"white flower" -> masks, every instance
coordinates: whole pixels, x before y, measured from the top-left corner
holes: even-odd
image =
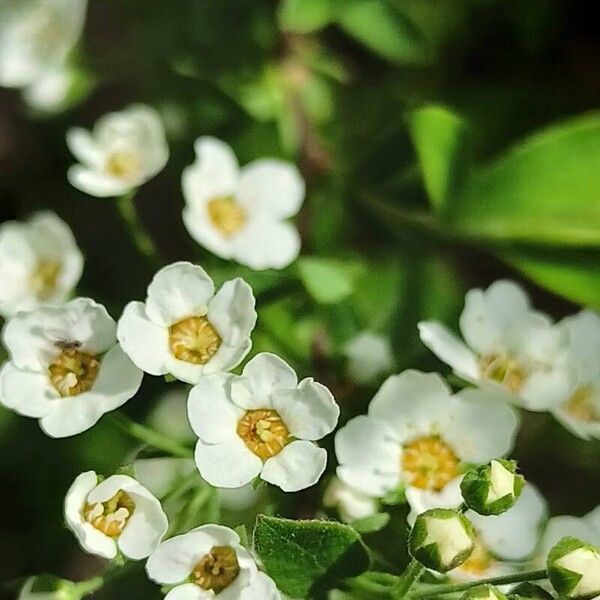
[[[171,374],[180,380],[190,383],[197,383],[202,375],[230,370],[239,364],[251,349],[250,334],[256,323],[255,301],[251,287],[239,278],[227,281],[215,295],[213,281],[201,267],[187,262],[178,262],[167,266],[158,271],[148,287],[146,302],[131,302],[126,306],[118,324],[117,336],[124,350],[138,367],[153,375]]]
[[[195,455],[200,474],[210,484],[219,487],[240,487],[250,482],[258,476],[288,492],[301,490],[316,483],[325,469],[327,452],[313,443],[334,430],[340,411],[328,389],[310,377],[298,383],[295,372],[283,360],[269,353],[261,353],[248,362],[240,376],[219,373],[202,378],[189,394],[188,407],[189,422],[199,438]]]
[[[364,494],[347,485],[338,478],[334,476],[330,481],[325,491],[323,498],[323,506],[331,508],[336,508],[343,521],[348,522],[367,517],[376,513],[378,509],[378,505],[374,498]]]
[[[0,86],[20,88],[28,88],[36,85],[50,73],[62,68],[71,50],[78,40],[83,28],[87,6],[87,0],[20,0],[0,3]]]
[[[74,533],[83,549],[88,552],[109,559],[114,559],[119,551],[128,558],[138,560],[146,558],[156,549],[168,526],[168,521],[159,501],[144,487],[133,478],[125,475],[113,475],[101,481],[93,470],[79,475],[72,484],[65,498],[64,512],[67,525]]]
[[[20,312],[7,323],[2,337],[12,359],[0,371],[0,399],[5,406],[22,415],[40,419],[40,427],[51,437],[64,437],[74,435],[92,427],[104,413],[114,410],[135,395],[141,383],[143,374],[131,361],[117,344],[115,323],[104,307],[87,298],[78,298],[60,307],[43,307],[31,312]]]
[[[66,107],[70,90],[73,84],[73,74],[70,69],[63,67],[59,67],[47,72],[22,92],[26,102],[32,109],[46,113],[53,113],[62,110]]]
[[[295,215],[302,205],[305,189],[304,182],[294,165],[275,159],[263,159],[257,160],[240,169],[234,153],[226,143],[210,137],[201,137],[195,142],[196,162],[183,171],[182,183],[186,206],[183,212],[183,221],[191,236],[200,244],[219,257],[234,260],[256,270],[285,267],[295,260],[300,251],[300,239],[297,229],[286,220]]]
[[[223,526],[210,524],[201,526],[187,533],[162,542],[146,563],[146,568],[149,578],[159,584],[174,586],[166,595],[165,600],[210,600],[215,597],[221,600],[279,600],[280,595],[274,583],[266,574],[259,572],[252,556],[241,545],[239,536],[232,530]]]
[[[82,163],[69,168],[68,179],[74,187],[93,196],[102,197],[121,196],[135,189],[153,177],[162,170],[167,162],[169,152],[162,123],[158,114],[152,107],[136,104],[121,111],[106,114],[97,121],[92,132],[79,128],[72,128],[66,133],[67,144],[71,152]]]
[[[443,380],[438,375],[409,370],[387,379],[370,403],[368,415],[354,418],[336,433],[335,446],[339,465],[337,474],[346,484],[372,497],[380,497],[402,486],[416,495],[438,492],[460,475],[465,463],[485,464],[494,458],[502,456],[511,449],[517,429],[518,419],[513,408],[485,392],[473,389],[453,395]]]
[[[568,361],[576,372],[577,384],[570,396],[553,410],[554,416],[567,428],[576,435],[584,439],[600,438],[600,315],[592,311],[584,310],[573,316],[565,318],[560,322],[570,331],[570,342],[568,350]]]
[[[11,221],[0,225],[0,314],[7,318],[23,310],[31,310],[43,304],[60,304],[66,300],[77,284],[81,276],[83,267],[83,257],[68,226],[58,216],[51,212],[40,212],[24,223]]]
[[[345,353],[348,358],[347,372],[350,378],[359,383],[367,383],[388,372],[392,369],[393,363],[393,358],[390,344],[388,338],[381,335],[367,331],[364,331],[351,340],[345,349]]]
[[[565,326],[553,324],[547,316],[532,309],[526,294],[518,285],[509,281],[497,281],[486,290],[474,289],[468,292],[465,299],[465,307],[460,318],[460,329],[465,342],[459,339],[445,326],[437,322],[420,322],[419,329],[421,340],[442,360],[451,366],[459,377],[488,389],[502,390],[508,399],[525,408],[537,411],[548,410],[569,396],[574,384],[572,371],[565,363],[564,356],[569,339],[568,331]]]

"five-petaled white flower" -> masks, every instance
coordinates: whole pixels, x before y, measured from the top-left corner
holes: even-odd
[[[240,487],[250,482],[258,476],[288,492],[301,490],[316,483],[325,469],[327,457],[327,451],[314,443],[335,429],[339,415],[339,408],[327,387],[308,378],[298,383],[296,373],[283,360],[269,353],[261,353],[248,362],[241,375],[214,374],[203,378],[191,391],[188,401],[188,413],[191,425],[198,437],[195,458],[201,476],[212,485],[219,487]]]
[[[84,24],[88,0],[20,0],[20,1],[0,3],[0,86],[15,88],[23,88],[27,99],[36,100],[43,96],[48,100],[47,85],[65,72],[65,66],[69,53],[80,37]]]
[[[59,304],[65,301],[78,283],[82,273],[83,257],[68,226],[58,216],[51,212],[42,212],[36,214],[26,222],[5,222],[0,227],[0,315],[10,317],[22,310],[31,310],[43,304]]]
[[[518,419],[514,409],[508,404],[496,400],[492,394],[475,389],[465,390],[454,396],[440,376],[409,370],[387,379],[370,403],[367,415],[353,418],[336,434],[335,445],[339,466],[336,472],[342,481],[370,496],[379,497],[403,487],[418,495],[441,490],[461,474],[465,463],[485,464],[493,458],[503,456],[511,449],[518,424]]]
[[[74,187],[93,196],[102,197],[121,196],[135,189],[156,175],[167,163],[169,152],[162,123],[159,115],[152,107],[137,104],[121,111],[106,114],[97,121],[92,132],[77,127],[68,130],[66,138],[69,149],[81,164],[73,165],[68,172],[68,179]]]
[[[216,255],[226,259],[232,259],[253,269],[283,268],[295,260],[300,251],[300,238],[295,226],[286,221],[298,212],[303,202],[305,190],[304,182],[295,166],[280,160],[272,159],[259,159],[240,169],[234,153],[226,143],[210,137],[201,137],[195,142],[196,162],[184,170],[182,178],[183,191],[186,203],[183,213],[183,221],[191,236],[200,244]]]
[[[201,526],[189,532],[164,541],[147,561],[146,568],[149,578],[159,584],[173,586],[166,596],[164,600],[210,600],[214,598],[221,600],[277,600],[281,597],[274,583],[266,574],[259,572],[252,556],[241,544],[239,536],[232,530],[223,526],[210,524]]]
[[[368,331],[363,331],[351,340],[347,345],[345,349],[345,353],[348,358],[347,371],[349,377],[353,380],[359,383],[367,383],[382,375],[391,372],[393,364],[393,357],[389,339],[385,336]]]
[[[465,342],[461,341],[445,326],[437,322],[420,322],[419,327],[421,340],[442,360],[451,366],[457,375],[484,388],[501,390],[509,400],[527,409],[538,411],[549,410],[567,397],[573,388],[574,378],[565,358],[569,335],[567,328],[562,325],[553,324],[549,317],[532,309],[526,293],[515,283],[508,281],[497,281],[486,290],[474,289],[468,292],[465,299],[465,307],[460,318],[460,329]]]
[[[118,324],[117,336],[123,348],[137,366],[153,375],[171,374],[178,379],[190,383],[197,383],[202,375],[230,370],[239,364],[251,349],[250,334],[256,323],[255,301],[251,287],[240,278],[228,281],[215,293],[213,281],[202,268],[187,262],[178,262],[167,266],[158,271],[148,287],[146,303],[132,301],[126,306]]]
[[[87,298],[78,298],[60,307],[42,307],[30,312],[20,312],[6,324],[3,339],[12,359],[2,367],[0,374],[0,399],[4,405],[22,415],[39,419],[41,428],[51,437],[65,437],[77,434],[93,426],[104,413],[114,410],[136,394],[144,373],[135,366],[117,343],[115,323],[104,307]]]
[[[64,512],[67,525],[74,533],[83,549],[88,552],[109,559],[114,559],[119,551],[128,558],[138,560],[148,557],[157,547],[168,527],[168,521],[159,501],[143,486],[133,478],[125,475],[113,475],[101,481],[93,470],[81,474],[76,478],[66,495],[64,506]]]
[[[568,360],[576,375],[576,385],[570,396],[552,410],[554,416],[567,428],[576,435],[584,439],[600,438],[600,315],[589,310],[585,310],[566,318],[560,322],[570,331],[570,341],[568,349]]]

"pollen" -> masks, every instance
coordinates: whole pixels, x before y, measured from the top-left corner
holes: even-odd
[[[116,151],[109,155],[106,162],[105,169],[107,174],[115,178],[129,181],[137,178],[141,169],[140,159],[135,153],[126,151]]]
[[[459,460],[450,446],[443,441],[439,436],[427,436],[416,439],[404,447],[401,459],[401,467],[408,480],[409,484],[420,489],[426,489],[439,491],[449,482],[459,474]]]
[[[473,550],[469,558],[460,565],[460,570],[469,574],[480,577],[486,575],[489,569],[496,563],[494,558],[479,538],[476,538]]]
[[[98,375],[100,367],[100,362],[94,355],[72,348],[68,348],[63,350],[48,368],[50,380],[55,389],[59,392],[62,397],[69,397],[78,395],[91,389]]]
[[[206,317],[189,317],[173,325],[169,329],[169,346],[172,353],[177,359],[194,364],[206,364],[215,354],[218,350],[222,342],[221,338],[215,329]]]
[[[267,409],[253,410],[247,411],[238,423],[237,432],[249,449],[256,455],[264,461],[276,455],[283,449],[290,439],[289,431],[279,415],[276,411]]]
[[[232,197],[218,197],[209,201],[207,208],[210,220],[214,227],[225,237],[229,237],[237,233],[243,228],[246,223],[247,219],[246,213]]]
[[[566,412],[572,417],[578,421],[586,423],[591,423],[600,421],[600,413],[594,404],[592,398],[593,389],[589,386],[582,386],[577,389],[563,406]]]
[[[135,504],[130,496],[121,489],[114,496],[107,501],[93,504],[86,503],[83,510],[83,516],[85,520],[106,535],[114,539],[120,536],[128,521],[135,509]]]
[[[214,594],[218,594],[230,585],[238,576],[240,568],[235,550],[230,546],[215,546],[204,556],[200,560],[195,566],[191,574],[191,581],[204,590],[212,590]]]
[[[32,290],[36,297],[40,300],[46,300],[55,292],[59,276],[62,270],[62,266],[58,261],[44,260],[39,261],[30,278],[29,283]]]
[[[489,380],[499,383],[512,392],[518,392],[523,386],[526,376],[525,370],[517,363],[517,361],[506,355],[500,354],[492,354],[480,358],[480,371],[483,378]]]

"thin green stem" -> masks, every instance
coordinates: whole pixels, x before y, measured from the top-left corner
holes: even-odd
[[[408,595],[409,600],[436,598],[441,595],[464,591],[477,586],[485,584],[498,585],[542,580],[547,578],[547,571],[544,569],[539,570],[513,574],[464,583],[458,584],[447,584],[422,586],[419,590]]]
[[[76,583],[73,588],[77,595],[82,598],[88,595],[92,594],[100,589],[104,586],[105,582],[105,578],[102,576],[98,576],[81,582]]]
[[[424,566],[414,559],[413,558],[402,575],[399,582],[392,590],[392,598],[399,599],[407,597],[410,591],[417,582],[424,571]]]
[[[134,201],[135,191],[120,197],[116,200],[118,211],[127,229],[134,244],[139,252],[150,260],[155,266],[161,263],[159,251],[152,238],[148,233],[140,220]]]
[[[189,458],[193,457],[193,451],[189,448],[180,444],[169,437],[145,426],[133,421],[121,413],[114,412],[109,414],[109,418],[117,427],[126,432],[130,436],[176,457]]]

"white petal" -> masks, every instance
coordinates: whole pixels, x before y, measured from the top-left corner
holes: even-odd
[[[275,222],[258,220],[249,222],[247,226],[235,237],[231,255],[234,260],[255,270],[274,269],[281,269],[289,265],[299,256],[301,241],[298,231],[292,224],[285,222]]]
[[[200,475],[210,484],[216,487],[232,488],[239,487],[251,482],[260,472],[262,465],[261,459],[250,451],[240,437],[234,432],[232,436],[220,444],[208,444],[199,439],[196,446],[195,459]]]
[[[441,436],[452,446],[454,451],[463,461],[482,464],[505,455],[512,449],[518,429],[519,419],[516,410],[494,395],[474,389],[467,389],[453,397],[452,402],[447,408],[449,415],[449,420]]]
[[[451,331],[445,326],[438,322],[431,321],[427,322],[419,322],[418,327],[421,341],[439,358],[451,367],[459,375],[463,374],[476,380],[479,376],[479,368],[475,354]]]
[[[170,590],[165,597],[164,600],[210,600],[215,597],[212,591],[204,590],[194,583],[185,583],[187,584],[180,585]]]
[[[234,346],[223,343],[221,345],[215,354],[203,367],[203,373],[207,374],[224,371],[228,371],[238,366],[251,350],[252,344],[250,337],[247,337]]]
[[[134,301],[127,304],[118,323],[117,337],[123,349],[137,366],[144,371],[153,375],[162,375],[168,373],[168,365],[170,353],[168,343],[168,330],[164,327],[153,322],[147,317],[144,303]]]
[[[346,346],[344,351],[348,359],[347,372],[350,378],[359,383],[367,383],[378,377],[381,374],[391,371],[393,363],[393,356],[389,339],[385,336],[368,331],[363,331],[351,340]]]
[[[598,371],[598,365],[600,362],[600,315],[590,310],[583,310],[575,315],[563,319],[560,324],[566,328],[570,334],[569,356],[574,365],[579,369],[580,377],[584,380],[588,380],[595,377]]]
[[[251,288],[241,277],[225,282],[208,304],[208,319],[218,332],[224,343],[232,346],[236,346],[245,341],[250,335],[256,323],[257,316],[255,308],[255,299]]]
[[[79,162],[90,168],[102,168],[104,161],[104,153],[93,138],[90,132],[80,127],[73,127],[68,130],[66,136],[67,147]]]
[[[187,407],[190,425],[196,434],[206,443],[213,444],[225,441],[236,431],[238,421],[245,412],[232,403],[229,397],[228,389],[233,376],[221,373],[217,373],[201,377],[197,385],[193,387],[189,394]]]
[[[72,165],[67,172],[67,177],[70,183],[79,190],[96,197],[115,197],[124,195],[133,189],[133,186],[129,183],[94,170],[78,165]]]
[[[454,508],[460,506],[463,501],[460,486],[463,477],[461,476],[455,478],[438,491],[426,489],[422,489],[410,486],[406,487],[406,498],[411,510],[408,520],[412,525],[416,516],[428,510],[438,508]]]
[[[553,409],[569,398],[574,389],[576,382],[576,373],[567,365],[560,365],[553,368],[547,369],[534,372],[527,377],[519,393],[519,400],[523,407],[533,411],[548,411]]]
[[[395,433],[386,423],[372,417],[360,416],[351,420],[336,433],[335,440],[336,455],[340,466],[337,472],[339,478],[347,484],[370,496],[381,496],[400,483],[400,461],[401,447]]]
[[[58,392],[51,386],[48,376],[44,374],[20,369],[10,362],[4,364],[0,373],[0,402],[5,406],[23,416],[38,418],[46,415],[52,411],[54,402],[60,401]]]
[[[293,437],[306,440],[316,440],[320,439],[334,430],[339,417],[340,410],[331,393],[325,386],[315,381],[310,377],[302,381],[297,388],[281,389],[274,394],[273,401],[273,407],[279,414]]]
[[[298,212],[304,199],[305,189],[304,181],[295,165],[276,159],[260,159],[253,162],[244,167],[241,171],[236,199],[246,208],[248,212],[258,213],[267,218],[274,220],[282,220],[293,216]]]
[[[465,307],[460,319],[460,327],[462,335],[469,347],[481,354],[486,354],[501,348],[504,334],[510,325],[523,317],[529,309],[529,299],[521,287],[510,281],[496,281],[485,291],[474,289],[468,292],[465,299]]]
[[[176,262],[163,268],[156,273],[147,290],[148,296],[146,303],[146,315],[156,324],[168,327],[188,317],[206,315],[208,308],[208,304],[214,293],[214,286],[212,280],[202,267],[186,262]]]
[[[281,596],[273,580],[269,576],[262,572],[258,572],[253,582],[248,586],[244,588],[239,596],[240,600],[280,600]]]
[[[384,383],[371,402],[369,408],[369,415],[386,422],[397,430],[405,440],[419,435],[431,435],[443,430],[450,404],[450,390],[442,378],[434,373],[424,373],[413,370],[407,370],[400,374],[389,377]]]
[[[316,484],[325,469],[327,460],[327,454],[326,450],[309,441],[301,440],[296,440],[285,446],[281,452],[266,461],[260,475],[262,479],[279,487],[286,492],[295,492],[309,487]]]
[[[77,396],[61,398],[56,400],[52,411],[47,414],[40,419],[40,426],[47,435],[54,438],[63,438],[78,434],[92,427],[99,420],[103,413],[101,408],[98,403],[90,403],[86,393]]]

